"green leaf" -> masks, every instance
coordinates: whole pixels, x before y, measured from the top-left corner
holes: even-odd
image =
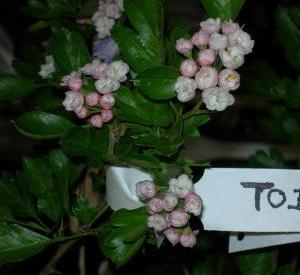
[[[39,211],[50,218],[54,222],[58,220],[61,214],[61,209],[60,205],[58,201],[57,194],[54,184],[51,170],[47,158],[43,157],[43,158],[32,159],[26,158],[24,160],[24,168],[23,173],[24,181],[26,182],[30,189],[37,199],[37,203]]]
[[[52,90],[45,90],[37,95],[34,102],[35,106],[34,105],[35,110],[47,112],[55,111],[62,108],[63,107],[61,98],[56,95]]]
[[[288,265],[282,265],[284,266],[280,266],[279,270],[277,271],[276,275],[296,275],[296,271],[294,270],[292,266]]]
[[[106,158],[108,152],[109,142],[109,131],[108,127],[103,127],[100,131],[94,128],[88,127],[73,127],[63,135],[60,141],[61,146],[66,153],[75,156],[85,156],[92,166],[98,167],[101,163],[103,158]]]
[[[245,1],[246,0],[201,0],[202,3],[206,11],[210,17],[215,18],[219,17],[223,20],[227,20],[231,19],[234,20],[239,13]]]
[[[210,120],[210,117],[207,115],[199,114],[201,115],[194,115],[184,120],[183,127],[183,134],[185,137],[192,138],[196,138],[200,136],[200,134],[198,128],[206,123]]]
[[[284,168],[285,166],[285,162],[281,152],[275,148],[271,148],[268,153],[265,152],[261,150],[258,150],[255,154],[250,156],[249,161],[249,163],[251,167],[260,168]]]
[[[74,31],[71,31],[65,28],[60,28],[56,30],[54,34],[51,38],[49,44],[51,52],[55,61],[56,66],[63,76],[77,70],[86,64],[90,62],[91,59],[87,48],[84,40],[81,35]]]
[[[168,99],[172,98],[176,96],[175,88],[174,88],[176,81],[179,76],[178,70],[172,67],[164,66],[157,67],[152,67],[142,72],[134,79],[134,83],[140,90],[143,94],[152,99],[160,100],[164,99]]]
[[[75,125],[67,119],[61,116],[39,111],[30,111],[32,112],[25,113],[15,120],[16,129],[26,136],[36,139],[52,139],[57,138],[64,134],[66,131]]]
[[[164,103],[159,103],[153,102],[147,99],[139,93],[130,91],[127,87],[122,86],[115,94],[116,103],[115,105],[114,112],[119,119],[131,122],[138,123],[144,125],[164,126],[168,126],[171,122],[173,118],[172,111],[168,104]]]
[[[77,217],[80,223],[86,225],[90,223],[96,216],[98,212],[96,208],[94,207],[90,207],[89,205],[89,201],[85,198],[81,197],[76,203],[74,207],[72,208],[72,212],[75,217]]]
[[[36,212],[33,203],[33,199],[28,189],[28,187],[22,178],[22,174],[19,174],[19,179],[14,177],[9,174],[2,174],[0,180],[0,198],[1,204],[7,206],[14,216],[19,217],[32,217],[36,216]]]
[[[122,56],[125,61],[137,72],[140,72],[150,67],[163,64],[164,60],[163,31],[163,25],[164,21],[163,16],[163,6],[161,0],[151,0],[147,1],[139,0],[124,0],[124,6],[130,22],[137,32],[137,33],[130,29],[125,27],[117,27],[112,32],[112,36],[121,50]]]
[[[52,170],[54,179],[53,183],[56,189],[56,192],[58,195],[57,199],[62,207],[68,212],[69,208],[69,189],[72,184],[74,184],[79,177],[85,165],[81,164],[77,165],[71,162],[71,160],[60,150],[52,150],[49,154],[49,163]]]
[[[262,61],[256,60],[248,66],[242,82],[243,89],[255,99],[257,99],[257,97],[268,100],[279,100],[286,99],[287,95],[287,84],[285,80],[280,78],[272,68],[268,65]]]
[[[98,242],[102,252],[105,256],[112,260],[112,262],[119,266],[123,265],[133,257],[141,247],[145,239],[145,235],[148,229],[147,224],[147,213],[145,207],[133,210],[129,210],[123,209],[116,211],[108,222],[100,226],[98,233]]]
[[[288,8],[279,7],[276,15],[276,26],[277,38],[283,47],[284,47],[285,55],[288,61],[295,69],[300,70],[300,54],[299,50],[300,46],[300,30],[294,22],[291,17]]]
[[[51,242],[48,238],[30,230],[25,228],[18,225],[12,224],[0,223],[0,264],[2,264],[21,261],[34,255],[38,253],[47,247]]]
[[[40,86],[33,81],[33,80],[22,77],[17,75],[9,74],[2,74],[4,75],[0,75],[0,100],[11,100],[11,101],[24,98],[30,95],[36,91],[39,87]]]
[[[264,251],[259,250],[261,251],[253,251],[245,253],[238,254],[236,257],[237,262],[241,275],[270,275],[274,273],[276,269],[278,252],[277,250],[267,251],[262,250]]]

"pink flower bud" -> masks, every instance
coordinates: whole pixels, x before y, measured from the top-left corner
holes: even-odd
[[[188,223],[189,219],[189,214],[182,210],[175,210],[169,214],[169,219],[172,226],[177,227],[182,227],[186,225]]]
[[[195,61],[191,59],[187,59],[182,62],[180,67],[180,71],[182,75],[187,77],[191,77],[195,76],[195,75],[197,71],[197,65]]]
[[[154,230],[158,232],[164,231],[167,227],[168,226],[166,218],[163,215],[155,214],[148,217],[148,223],[147,221],[148,227],[155,229]]]
[[[193,46],[193,45],[190,40],[185,39],[181,38],[176,41],[176,49],[179,53],[184,54],[186,54],[192,50]]]
[[[181,174],[177,179],[175,178],[170,179],[168,183],[169,183],[169,192],[179,198],[184,198],[189,192],[193,192],[193,183],[186,174]]]
[[[106,109],[102,110],[101,115],[101,116],[103,120],[103,122],[107,122],[111,121],[113,117],[113,113],[112,110],[109,109],[105,110]]]
[[[71,91],[73,91],[77,92],[82,88],[83,84],[83,83],[81,78],[71,78],[69,81],[68,86]]]
[[[156,193],[156,190],[154,182],[149,180],[143,180],[145,181],[141,181],[136,184],[136,193],[138,198],[143,201],[144,200],[149,199],[154,197]]]
[[[219,74],[219,86],[223,88],[226,88],[230,90],[235,90],[239,87],[240,83],[240,76],[236,71],[229,69],[223,69]]]
[[[174,247],[180,240],[180,234],[177,229],[172,228],[170,228],[168,229],[163,232],[165,236]]]
[[[88,117],[89,113],[87,109],[84,107],[82,107],[79,112],[76,112],[77,117],[81,119],[83,119],[87,117]]]
[[[200,69],[200,71],[196,74],[195,79],[197,85],[200,90],[204,90],[208,88],[214,87],[217,85],[218,81],[218,71],[214,68],[209,66],[205,66]]]
[[[164,200],[165,205],[164,206],[164,210],[168,212],[172,211],[177,206],[178,202],[178,198],[173,195],[169,193],[165,195]]]
[[[195,246],[196,244],[196,236],[198,232],[194,231],[196,232],[186,233],[182,233],[180,237],[180,242],[183,247],[190,247],[190,248]]]
[[[101,128],[103,125],[103,121],[101,115],[95,115],[91,117],[90,120],[91,125],[95,127],[96,128]]]
[[[235,23],[234,24],[231,20],[229,21],[224,21],[222,24],[222,32],[227,35],[228,35],[235,32],[236,31],[240,29],[239,24]]]
[[[206,46],[208,43],[210,35],[209,33],[203,30],[199,30],[201,31],[195,33],[192,37],[191,40],[192,44],[193,44],[198,47]]]
[[[215,61],[215,53],[214,51],[210,49],[206,49],[199,52],[198,57],[198,63],[202,66],[208,66],[214,63]]]
[[[94,106],[98,105],[100,101],[100,97],[101,97],[99,93],[95,92],[91,92],[93,93],[90,93],[85,96],[85,100],[86,104],[90,106]]]
[[[226,35],[224,35],[217,33],[213,33],[210,37],[209,41],[209,45],[210,49],[215,50],[221,50],[225,49],[228,45],[228,39]]]
[[[149,214],[153,214],[161,212],[164,208],[164,200],[163,200],[159,198],[155,197],[153,198],[148,202],[147,206],[147,210]]]
[[[186,212],[193,214],[196,216],[199,216],[201,212],[203,206],[203,202],[200,196],[195,193],[190,193],[186,195],[185,199],[184,208]]]
[[[111,93],[103,95],[100,99],[100,105],[102,108],[108,110],[106,109],[111,109],[113,106],[115,102],[115,100],[112,94]]]

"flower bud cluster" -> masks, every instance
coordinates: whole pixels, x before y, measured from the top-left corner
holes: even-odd
[[[230,93],[238,88],[240,84],[240,76],[235,70],[244,64],[244,56],[252,52],[254,43],[249,34],[242,30],[238,24],[231,21],[226,21],[222,22],[219,18],[215,19],[211,18],[200,23],[200,30],[193,35],[191,39],[185,39],[181,38],[176,41],[176,50],[187,58],[182,62],[180,68],[180,72],[182,76],[178,77],[175,87],[178,100],[182,102],[186,102],[195,97],[196,89],[202,90],[202,99],[205,104],[207,109],[213,111],[222,111],[234,103],[235,99]],[[198,58],[193,58],[196,52]],[[196,47],[197,51],[192,52]]]
[[[115,102],[113,92],[120,88],[120,83],[127,80],[127,74],[129,71],[129,66],[122,61],[115,61],[109,64],[105,63],[101,63],[97,58],[91,63],[86,65],[77,72],[73,72],[62,79],[61,86],[66,86],[70,89],[65,94],[65,98],[63,102],[63,105],[67,111],[72,111],[81,119],[88,119],[91,125],[96,128],[101,128],[105,122],[106,123],[112,120],[113,116],[112,108]],[[90,91],[86,92],[84,88],[84,77],[88,77],[95,82],[94,91]]]
[[[38,74],[42,77],[40,78],[46,79],[52,76],[52,75],[56,70],[55,63],[52,55],[49,55],[45,57],[45,64],[41,64],[39,73]]]
[[[196,243],[196,236],[199,231],[192,231],[189,225],[189,220],[191,215],[198,216],[200,215],[203,207],[203,203],[201,197],[194,192],[193,183],[187,175],[183,174],[176,178],[169,179],[169,187],[166,193],[159,192],[159,191],[154,182],[147,180],[138,182],[136,186],[136,194],[140,200],[146,203],[147,209],[149,215],[148,220],[148,226],[153,229],[156,233],[164,235],[170,242],[173,246],[179,243],[185,247],[193,247]]]

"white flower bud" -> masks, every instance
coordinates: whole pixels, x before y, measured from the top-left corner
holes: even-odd
[[[84,102],[84,98],[82,94],[78,92],[70,91],[69,91],[65,93],[66,96],[62,104],[64,104],[63,105],[67,111],[69,111],[80,112],[80,111],[82,108]]]
[[[117,81],[113,80],[109,78],[103,78],[101,79],[100,79],[95,82],[95,86],[97,91],[102,94],[107,94],[117,90],[120,88],[120,83]]]
[[[193,191],[193,182],[189,179],[187,175],[183,174],[176,179],[176,178],[169,179],[169,191],[174,195],[179,198],[184,198],[188,193]]]
[[[188,78],[189,77],[180,76],[179,78],[178,76],[175,86],[175,90],[178,94],[177,97],[179,101],[184,102],[188,101],[193,98],[194,98],[195,94],[195,91],[197,87],[197,85],[194,79]]]
[[[125,62],[121,61],[113,61],[108,67],[106,72],[108,77],[116,81],[122,82],[126,81],[127,78],[126,75],[129,71],[129,67]]]
[[[228,89],[217,87],[213,87],[215,88],[210,88],[203,91],[202,95],[202,99],[205,104],[207,109],[213,111],[222,111],[226,109],[227,107],[232,105],[235,101],[234,97],[230,94]]]
[[[223,69],[219,74],[219,86],[223,88],[226,88],[230,90],[235,90],[239,87],[240,83],[240,76],[236,71],[229,69]]]
[[[165,204],[164,206],[164,210],[168,212],[172,211],[177,205],[178,203],[178,198],[173,195],[169,193],[165,195],[164,200]]]
[[[209,41],[209,45],[210,49],[215,50],[221,50],[226,48],[228,44],[228,40],[227,36],[219,33],[213,33],[210,37]]]
[[[219,54],[221,60],[223,64],[223,66],[229,69],[236,69],[242,65],[243,65],[244,61],[244,52],[241,48],[237,46],[235,46],[227,48],[227,50],[221,50]]]
[[[166,219],[163,215],[157,214],[155,214],[148,217],[148,227],[153,228],[155,231],[160,232],[165,230],[168,226],[168,224]]]
[[[211,87],[215,87],[217,85],[218,81],[218,72],[216,68],[209,66],[203,66],[197,74],[196,73],[195,80],[196,82],[198,87],[200,90],[204,90]]]
[[[251,40],[251,38],[249,34],[248,33],[241,30],[237,30],[239,31],[234,32],[229,35],[229,42],[230,46],[236,46],[240,47],[245,55],[251,53],[254,46],[254,40]]]
[[[221,22],[220,18],[215,19],[211,18],[210,18],[206,20],[201,22],[200,25],[202,29],[203,30],[209,33],[214,33],[219,31],[221,26]]]

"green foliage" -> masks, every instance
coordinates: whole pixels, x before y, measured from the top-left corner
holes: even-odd
[[[227,20],[232,19],[234,20],[240,11],[245,1],[246,0],[201,0],[202,3],[205,9],[209,16],[215,18],[219,17],[223,20]]]
[[[33,80],[22,77],[17,75],[9,74],[2,74],[4,75],[0,75],[0,100],[8,100],[12,101],[15,100],[22,99],[36,92],[39,87],[39,84],[35,83]]]
[[[277,261],[278,251],[276,250],[272,250],[268,251],[254,251],[243,253],[238,254],[236,257],[237,262],[241,275],[269,275],[273,274],[276,270],[277,265]]]
[[[150,101],[137,91],[130,91],[127,87],[123,86],[115,93],[116,104],[115,105],[114,112],[119,119],[129,122],[138,123],[143,125],[164,126],[169,126],[173,118],[172,111],[168,103],[158,103]]]
[[[15,123],[16,129],[26,136],[35,139],[52,139],[57,138],[64,134],[66,131],[75,125],[70,121],[64,117],[53,114],[48,113],[39,111],[30,111],[32,112],[25,113],[16,119]]]
[[[148,229],[147,224],[147,212],[145,208],[138,208],[140,209],[130,210],[122,209],[114,212],[110,220],[101,226],[98,231],[98,242],[101,249],[102,253],[112,261],[117,266],[122,266],[134,256],[141,247],[145,239],[145,235]]]
[[[276,274],[277,275],[294,275],[298,274],[296,272],[292,267],[293,266],[287,265],[283,265],[285,266],[281,266],[278,270]]]
[[[72,212],[75,217],[78,218],[79,222],[82,224],[88,225],[96,216],[98,212],[96,208],[94,207],[90,207],[89,204],[88,200],[86,198],[80,197],[72,209]]]
[[[122,59],[130,65],[136,72],[140,72],[148,68],[162,64],[164,61],[165,56],[163,42],[164,21],[163,16],[163,6],[161,0],[151,0],[147,1],[139,0],[124,0],[124,6],[129,20],[135,30],[134,31],[126,27],[117,26],[113,31],[112,35],[122,52]]]
[[[52,54],[55,61],[56,67],[62,75],[66,75],[72,72],[77,70],[82,67],[86,64],[90,62],[91,60],[89,53],[84,40],[79,33],[69,30],[65,28],[56,28],[53,35],[50,40],[49,45]]]
[[[200,136],[200,134],[198,128],[199,127],[207,123],[210,119],[211,118],[207,115],[203,114],[198,114],[200,115],[194,115],[184,120],[183,127],[183,135],[188,138],[196,138]]]
[[[92,166],[98,167],[102,163],[103,159],[107,158],[108,151],[110,139],[109,136],[109,131],[108,127],[105,127],[100,131],[94,128],[86,127],[73,127],[66,132],[61,138],[60,143],[62,147],[65,152],[72,156],[84,156],[89,161]]]
[[[212,254],[214,255],[209,255],[205,257],[205,260],[200,262],[200,261],[195,264],[192,271],[192,275],[218,275],[222,274],[222,270],[225,262],[226,260],[226,256],[221,254]]]
[[[275,148],[271,148],[268,153],[264,151],[260,150],[258,150],[255,154],[251,155],[249,159],[249,163],[251,167],[262,168],[284,168],[285,166],[285,162],[283,157],[280,151]]]
[[[282,46],[284,47],[285,55],[288,61],[295,69],[300,70],[300,55],[299,51],[300,45],[300,32],[299,28],[293,20],[295,16],[295,14],[300,12],[300,7],[293,7],[292,10],[289,8],[279,7],[277,12],[276,19],[276,27],[277,37]],[[296,13],[295,12],[296,9]]]
[[[135,86],[139,87],[140,91],[146,96],[152,99],[158,100],[169,99],[175,97],[176,93],[174,88],[176,81],[179,76],[178,70],[172,67],[162,66],[158,67],[152,67],[138,74],[134,81]]]
[[[0,223],[0,265],[5,263],[21,261],[34,255],[38,253],[47,247],[51,242],[48,238],[30,230],[15,224]]]

